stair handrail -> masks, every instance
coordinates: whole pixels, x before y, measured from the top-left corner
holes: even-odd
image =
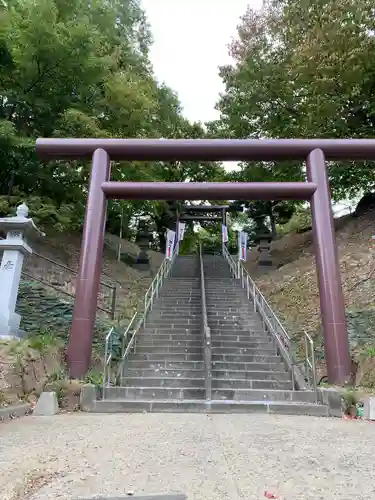
[[[204,354],[205,376],[205,385],[206,399],[211,401],[212,397],[212,353],[211,332],[208,323],[206,299],[205,282],[203,261],[203,257],[202,246],[200,242],[199,247],[200,276],[201,296],[201,316],[202,320],[201,327],[201,331],[204,343]]]
[[[108,314],[112,320],[115,319],[116,310],[117,304],[117,286],[104,281],[100,280],[100,285],[107,288],[111,291],[111,305],[110,309],[96,306],[96,310],[100,310]],[[52,289],[62,294],[70,297],[74,299],[75,298],[75,294],[67,292],[59,287],[51,284],[47,281],[37,277],[22,270],[22,275],[29,279],[31,279],[40,283],[47,287]],[[76,276],[78,274],[77,270],[43,255],[37,252],[33,251],[29,256],[29,260],[36,257],[41,259],[69,272]],[[5,238],[0,235],[0,240],[5,240]],[[102,274],[104,274],[109,278],[111,277],[102,271]]]
[[[165,278],[168,277],[177,256],[179,252],[179,241],[173,251],[172,255],[170,259],[165,258],[162,263],[157,272],[150,286],[145,294],[144,301],[144,320],[146,319],[146,315],[149,310],[152,310],[154,299],[158,297],[160,288],[162,287]]]
[[[174,264],[179,250],[179,244],[178,242],[170,259],[164,259],[157,272],[150,286],[147,290],[144,297],[144,309],[140,311],[136,311],[124,330],[122,334],[122,344],[121,357],[116,376],[121,373],[126,359],[131,350],[135,350],[136,336],[142,325],[145,325],[147,315],[152,309],[155,297],[157,297],[162,286],[165,280],[169,275]],[[118,332],[112,326],[105,339],[105,351],[103,363],[103,385],[102,392],[104,400],[107,387],[111,386],[113,353],[113,335]],[[132,335],[129,341],[127,341],[128,334],[132,329]]]
[[[223,255],[227,261],[234,277],[240,280],[242,287],[246,290],[247,298],[252,300],[254,307],[254,312],[258,312],[264,325],[275,339],[281,355],[289,370],[292,376],[292,380],[293,388],[306,389],[306,384],[305,379],[298,367],[299,363],[297,362],[293,353],[293,344],[289,335],[278,317],[241,262],[235,263],[226,246],[223,246]],[[305,371],[308,385],[317,393],[316,360],[315,355],[314,342],[307,332],[303,331],[305,342],[305,358],[303,362],[305,365]]]

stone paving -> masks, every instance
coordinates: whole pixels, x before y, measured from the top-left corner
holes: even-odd
[[[0,425],[0,500],[73,500],[81,498],[153,494],[186,493],[189,500],[256,500],[277,497],[281,500],[369,500],[375,497],[375,471],[373,457],[375,438],[375,426],[370,423],[335,419],[254,414],[241,415],[163,414],[92,415],[76,413],[47,417],[26,417]]]

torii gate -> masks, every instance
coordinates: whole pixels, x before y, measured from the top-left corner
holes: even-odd
[[[107,199],[192,200],[262,199],[267,200],[309,200],[311,206],[318,282],[325,351],[329,382],[342,384],[347,381],[351,372],[351,361],[345,315],[345,307],[337,253],[326,164],[326,160],[352,159],[369,160],[375,158],[375,140],[367,139],[330,140],[324,139],[233,140],[147,139],[37,139],[36,149],[40,159],[92,159],[92,165],[82,242],[80,265],[77,281],[75,302],[68,351],[68,364],[71,377],[82,378],[89,368],[102,261]],[[110,160],[145,161],[184,161],[242,161],[307,160],[307,182],[212,183],[124,182],[110,181]]]

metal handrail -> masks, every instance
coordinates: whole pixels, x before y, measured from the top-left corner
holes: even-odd
[[[305,378],[298,368],[299,363],[297,362],[293,352],[293,342],[279,319],[247,271],[239,261],[237,265],[234,261],[227,248],[223,245],[223,255],[227,261],[234,277],[240,280],[242,286],[246,291],[248,299],[253,301],[254,308],[254,312],[258,312],[262,320],[264,326],[271,334],[275,339],[281,355],[287,365],[292,377],[293,390],[296,386],[300,389],[306,388]],[[310,336],[305,332],[303,332],[305,336],[305,358],[303,362],[305,366],[305,373],[309,387],[317,393],[316,371],[316,367],[314,343]]]
[[[41,259],[54,264],[55,265],[61,268],[71,272],[77,275],[77,271],[72,268],[43,255],[38,253],[38,252],[33,251],[31,255],[31,256],[35,256],[41,258]],[[100,284],[110,289],[114,289],[116,285],[112,285],[108,283],[101,281],[100,280]],[[4,240],[7,239],[1,236],[0,236],[0,240]],[[108,274],[104,273],[102,274],[106,274],[109,278],[111,278]]]
[[[135,351],[136,340],[136,336],[143,324],[145,326],[147,314],[152,310],[155,297],[157,297],[165,279],[169,276],[179,250],[178,242],[170,259],[164,259],[144,297],[144,311],[136,311],[122,335],[122,342],[121,357],[117,372],[117,376],[122,374],[124,364],[128,355],[133,348]],[[113,337],[116,330],[112,327],[106,337],[105,344],[105,351],[103,375],[103,400],[105,397],[106,390],[111,384],[111,375],[112,371],[111,366],[113,358]],[[127,341],[128,333],[132,330],[132,335],[128,343]]]
[[[75,295],[65,291],[58,287],[47,282],[40,278],[38,278],[33,275],[27,273],[23,271],[21,271],[21,275],[27,278],[27,279],[35,281],[40,283],[56,291],[73,299],[75,298]],[[97,305],[96,309],[104,312],[109,315],[112,319],[114,319],[113,298],[112,301],[112,305],[111,309],[107,309]]]
[[[105,389],[110,386],[111,380],[111,371],[112,349],[112,337],[114,330],[112,326],[106,337],[105,342],[104,368],[103,371],[103,399],[105,395]]]
[[[101,285],[111,290],[111,309],[103,308],[97,305],[96,309],[103,311],[110,315],[111,319],[115,319],[117,296],[117,289],[116,285],[109,284],[100,280],[100,285]],[[34,256],[53,264],[58,267],[65,270],[70,272],[75,275],[77,275],[77,271],[48,257],[33,251],[30,257]],[[30,279],[37,281],[48,287],[73,298],[76,296],[71,294],[48,282],[34,276],[23,271],[22,270],[22,274]],[[4,240],[7,238],[0,236],[0,240]]]
[[[305,343],[305,357],[304,361],[305,367],[305,371],[307,378],[311,383],[312,387],[315,392],[317,399],[317,387],[318,387],[317,383],[316,362],[315,354],[314,341],[306,331],[303,331]]]
[[[208,325],[207,310],[206,300],[205,281],[204,273],[202,245],[199,244],[200,277],[201,293],[201,316],[202,320],[201,327],[201,333],[203,338],[204,346],[204,354],[205,376],[205,383],[206,399],[211,401],[212,397],[212,349],[211,334],[210,329]]]
[[[171,269],[179,252],[179,243],[177,243],[174,249],[171,259],[164,259],[155,276],[150,286],[146,292],[144,299],[144,323],[146,320],[146,315],[149,310],[152,310],[154,299],[158,297],[160,288],[162,287],[165,278],[168,277]]]
[[[106,337],[105,342],[104,369],[103,367],[103,399],[105,396],[105,392],[107,387],[111,386],[112,369],[113,349],[113,336],[116,328],[112,327]],[[135,329],[131,339],[127,345],[127,347],[125,347],[128,334],[134,323],[138,313],[136,312],[131,319],[129,323],[124,331],[122,335],[122,347],[121,352],[126,353],[131,342],[132,343],[135,336],[136,331]],[[122,354],[120,365],[124,358],[126,354]]]

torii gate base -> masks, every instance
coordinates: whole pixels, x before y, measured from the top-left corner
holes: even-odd
[[[104,239],[107,198],[166,200],[194,200],[263,199],[267,200],[284,199],[310,200],[316,252],[316,263],[327,368],[329,382],[341,384],[347,382],[351,374],[351,361],[345,317],[345,307],[336,248],[328,180],[325,159],[373,159],[375,155],[375,140],[201,140],[56,139],[38,139],[36,146],[39,157],[46,159],[64,159],[92,158],[92,167],[83,233],[80,266],[76,288],[76,295],[68,351],[68,362],[71,378],[82,378],[88,370],[90,363]],[[263,183],[128,183],[110,182],[110,160],[156,161],[187,160],[194,161],[289,160],[307,160],[307,182]]]

